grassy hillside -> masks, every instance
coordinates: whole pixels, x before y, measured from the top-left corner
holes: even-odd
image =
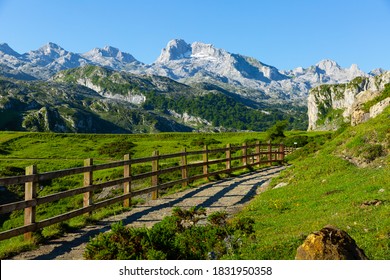
[[[331,224],[348,232],[370,259],[390,259],[390,150],[390,107],[382,115],[356,127],[349,127],[337,133],[333,139],[321,147],[309,145],[290,157],[290,163],[294,165],[289,168],[276,180],[272,182],[271,187],[283,181],[288,185],[284,187],[270,190],[255,198],[245,210],[238,216],[255,218],[256,239],[246,242],[240,253],[234,257],[245,259],[294,259],[297,248],[309,233],[320,230],[323,226]]]

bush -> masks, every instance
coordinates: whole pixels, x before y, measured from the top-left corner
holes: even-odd
[[[133,154],[132,149],[137,145],[129,141],[122,141],[124,142],[119,142],[107,143],[98,148],[98,152],[100,155],[104,155],[108,156],[112,158],[118,158],[122,157],[126,154]]]
[[[0,177],[6,177],[13,176],[24,175],[25,173],[25,169],[19,167],[11,166],[4,166],[0,171]]]
[[[294,136],[286,138],[284,141],[285,146],[290,147],[302,147],[309,143],[309,139],[308,141],[308,136],[303,136],[297,135],[299,136]],[[296,143],[298,144],[295,144]]]
[[[197,138],[192,140],[190,144],[192,146],[202,147],[206,145],[209,146],[215,144],[219,144],[223,143],[213,138],[209,138],[201,137],[202,138]]]
[[[373,144],[375,145],[370,145],[364,148],[361,155],[362,155],[363,158],[368,161],[372,161],[379,157],[380,157],[385,153],[381,144]]]
[[[286,120],[282,121],[277,121],[275,125],[270,128],[266,131],[267,135],[266,139],[269,140],[273,141],[277,141],[285,138],[286,137],[284,133],[284,131],[288,125],[288,121]]]
[[[84,253],[85,259],[96,259],[100,260],[113,259],[212,259],[219,258],[227,254],[237,253],[241,243],[240,235],[253,234],[253,225],[254,221],[251,219],[238,219],[233,222],[226,221],[227,214],[223,212],[217,212],[210,215],[208,219],[209,223],[200,226],[198,223],[206,213],[204,208],[193,207],[188,210],[184,210],[179,208],[174,208],[172,216],[165,217],[162,221],[156,224],[151,229],[125,227],[120,223],[114,224],[110,232],[100,234],[89,242]]]

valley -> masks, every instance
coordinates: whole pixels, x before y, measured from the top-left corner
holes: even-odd
[[[285,163],[292,166],[271,182],[266,191],[249,203],[236,217],[254,219],[254,234],[244,238],[240,249],[222,257],[229,259],[293,259],[297,247],[307,234],[329,223],[347,230],[371,259],[389,259],[389,164],[390,72],[378,68],[366,74],[355,65],[344,69],[328,58],[306,68],[300,67],[290,70],[282,70],[244,55],[232,53],[201,42],[188,43],[180,39],[171,40],[153,64],[144,64],[131,55],[113,47],[96,48],[83,54],[70,52],[51,42],[37,50],[19,54],[6,44],[0,44],[0,178],[24,174],[26,166],[37,165],[39,173],[82,166],[84,159],[93,158],[96,164],[112,162],[128,154],[135,158],[149,157],[156,150],[163,154],[200,150],[205,146],[217,148],[269,140],[299,149],[287,157]],[[45,228],[34,242],[27,243],[19,237],[0,242],[0,256],[5,257],[36,247],[40,243],[124,210],[119,204],[96,213],[93,219],[76,219]],[[78,186],[78,177],[44,182],[39,192],[47,194]],[[82,200],[81,196],[74,200],[70,199],[49,206],[40,212],[40,219],[46,215],[80,207]],[[1,186],[3,204],[23,198],[20,186],[13,185],[8,187]],[[2,231],[17,226],[23,222],[23,211],[14,211],[11,215],[1,217]],[[123,169],[97,173],[95,180],[103,182],[123,175]],[[144,172],[151,167],[139,165],[135,171]],[[286,131],[277,135],[277,124]],[[174,166],[178,163],[168,162],[167,166]],[[140,188],[150,182],[140,182]],[[270,130],[278,136],[271,138]],[[145,203],[141,199],[133,203]]]
[[[17,53],[6,43],[0,44],[0,130],[42,131],[96,133],[140,133],[205,131],[264,131],[278,120],[287,119],[289,123],[289,129],[305,130],[308,126],[307,109],[307,98],[310,89],[322,84],[333,84],[346,83],[359,76],[367,77],[383,73],[383,69],[376,69],[367,74],[354,65],[349,68],[342,68],[334,61],[326,59],[308,68],[299,67],[292,70],[281,70],[245,55],[235,54],[206,43],[196,42],[189,44],[180,38],[170,41],[153,64],[146,64],[139,61],[130,54],[113,47],[95,48],[83,54],[79,54],[68,51],[54,43],[49,43],[36,50],[21,54]]]

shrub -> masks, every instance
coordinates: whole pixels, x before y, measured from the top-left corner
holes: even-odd
[[[223,143],[213,138],[209,138],[201,137],[202,138],[197,138],[192,140],[190,144],[191,146],[195,146],[202,147],[206,145],[208,146],[211,145],[215,144],[219,144]]]
[[[284,133],[284,131],[288,125],[288,121],[286,120],[282,121],[277,121],[275,125],[270,128],[266,131],[267,135],[266,139],[268,140],[275,141],[283,139],[286,137]]]
[[[233,222],[226,221],[227,215],[225,212],[217,212],[210,215],[208,219],[209,223],[200,226],[198,223],[206,213],[204,208],[193,207],[187,210],[175,208],[172,216],[165,217],[162,221],[156,224],[151,229],[143,228],[138,228],[124,227],[122,223],[117,223],[112,226],[112,231],[100,234],[89,242],[84,253],[86,259],[198,259],[219,258],[227,254],[236,253],[240,246],[241,238],[241,234],[253,234],[253,219],[238,219]]]
[[[309,143],[308,142],[310,141],[308,140],[308,136],[304,136],[296,135],[298,136],[294,136],[286,138],[284,141],[285,146],[290,147],[302,147]],[[296,143],[298,144],[295,144]]]
[[[380,157],[385,153],[381,144],[375,144],[373,145],[369,145],[363,149],[362,154],[363,158],[367,160],[368,161],[372,161],[379,157]]]
[[[122,141],[124,142],[119,142],[107,143],[98,148],[98,153],[101,155],[105,155],[114,158],[119,158],[125,155],[126,154],[132,154],[132,149],[137,145],[129,141]]]

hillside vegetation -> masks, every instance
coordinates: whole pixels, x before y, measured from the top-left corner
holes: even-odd
[[[321,146],[309,145],[289,157],[289,161],[292,165],[276,180],[271,183],[272,188],[281,182],[288,183],[285,187],[270,190],[256,197],[239,216],[255,219],[255,239],[247,241],[240,252],[236,254],[233,258],[244,259],[294,259],[297,248],[309,233],[319,230],[326,225],[331,224],[348,232],[370,259],[390,259],[390,143],[390,106],[381,115],[355,127],[348,127],[343,131],[339,131],[332,140]]]
[[[263,131],[273,125],[277,120],[288,119],[290,129],[306,129],[307,122],[306,109],[302,107],[255,102],[246,98],[213,85],[201,84],[189,86],[164,77],[148,75],[138,75],[115,71],[97,66],[86,66],[60,72],[47,81],[23,81],[0,77],[0,129],[11,131],[58,132],[93,133],[147,133],[170,132],[211,131],[238,131],[242,130]]]

